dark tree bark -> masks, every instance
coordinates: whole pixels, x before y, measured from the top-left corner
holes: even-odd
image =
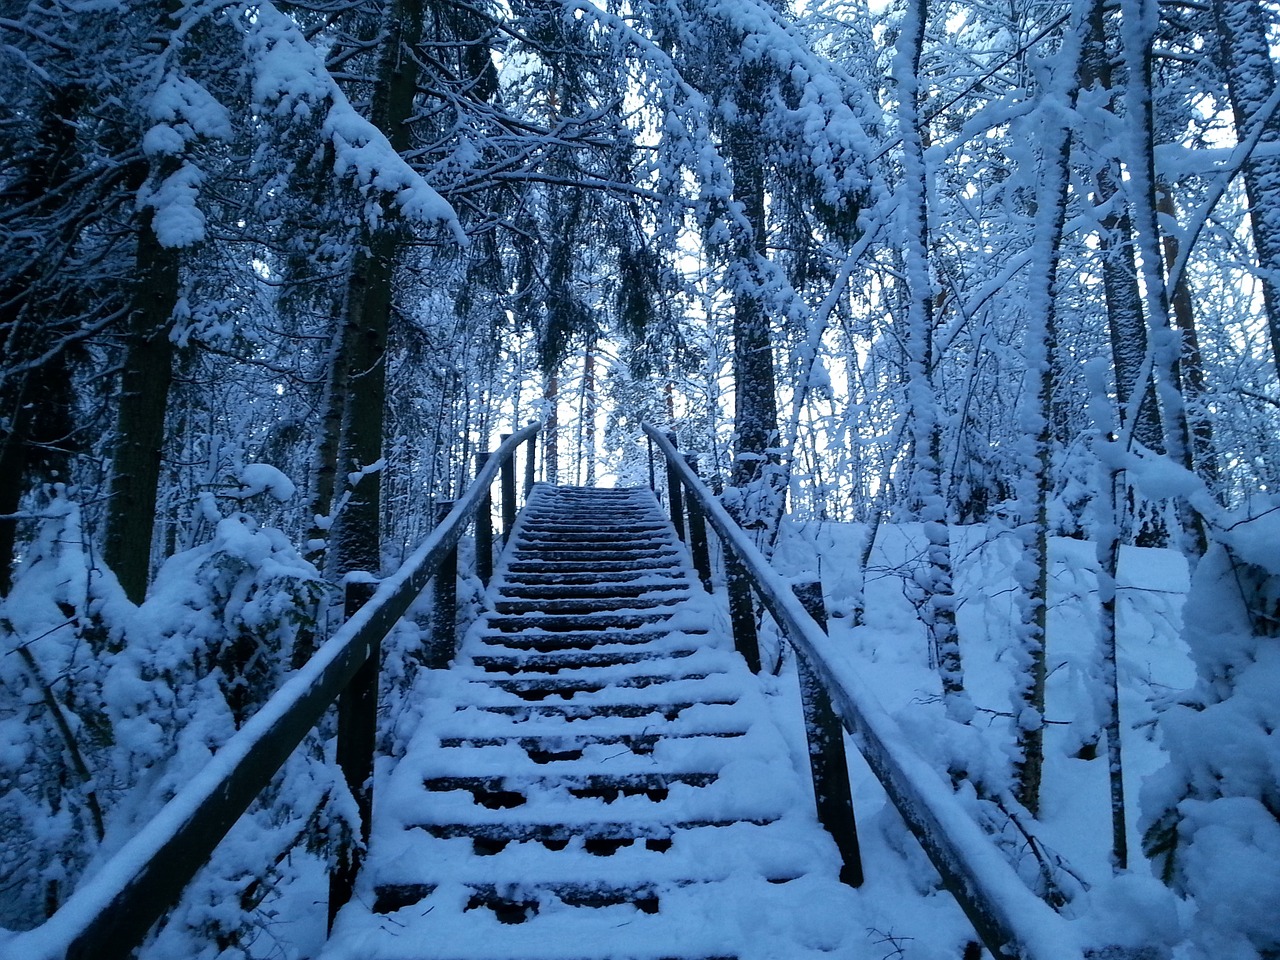
[[[776,386],[769,316],[762,298],[761,265],[768,258],[765,186],[766,170],[760,131],[764,116],[762,67],[754,66],[744,71],[737,102],[740,115],[726,132],[725,150],[733,178],[733,199],[739,203],[750,230],[742,229],[734,244],[731,260],[733,316],[736,449],[731,484],[744,493],[739,519],[746,527],[774,527],[782,511],[783,491],[773,488],[774,472],[770,467],[779,464]]]
[[[1267,35],[1267,18],[1259,0],[1214,0],[1213,8],[1218,27],[1220,64],[1226,77],[1239,140],[1245,140],[1259,123],[1266,125],[1256,149],[1244,167],[1244,178],[1274,361],[1280,377],[1280,155],[1273,151],[1280,142],[1280,122],[1274,109],[1268,110],[1268,104],[1276,90],[1276,72]]]
[[[345,394],[338,462],[340,471],[363,472],[351,492],[351,498],[335,520],[331,546],[331,567],[338,576],[359,570],[378,574],[380,567],[382,469],[370,470],[382,459],[386,387],[386,353],[393,300],[393,281],[402,234],[397,215],[390,209],[377,229],[365,226],[348,283],[340,359],[335,360],[335,372],[345,377]],[[423,0],[397,0],[388,11],[386,35],[373,96],[373,121],[401,155],[411,146],[408,122],[412,115],[419,71],[413,51],[422,36]]]
[[[1110,211],[1100,218],[1099,249],[1118,405],[1123,413],[1129,408],[1136,391],[1142,391],[1134,425],[1134,437],[1147,448],[1159,452],[1164,449],[1163,428],[1153,379],[1142,375],[1148,342],[1133,242],[1133,229],[1127,206],[1116,202],[1120,177],[1117,163],[1109,158],[1094,170],[1093,203],[1099,207],[1109,207]],[[1091,7],[1086,42],[1082,51],[1080,75],[1081,87],[1086,90],[1096,86],[1107,92],[1113,91],[1112,55],[1108,42],[1107,15],[1104,3],[1093,3]]]
[[[1192,445],[1192,458],[1197,472],[1211,486],[1215,485],[1219,475],[1212,423],[1208,414],[1208,389],[1204,364],[1198,336],[1195,310],[1190,287],[1184,273],[1177,278],[1171,293],[1172,318],[1182,338],[1183,358],[1181,369],[1183,377],[1182,386],[1187,401]],[[1166,232],[1161,236],[1166,273],[1171,273],[1179,257],[1179,242],[1176,235]],[[1167,188],[1157,184],[1157,212],[1176,221],[1178,211]]]
[[[112,461],[112,475],[103,546],[103,560],[115,573],[127,597],[134,603],[142,603],[149,580],[151,546],[154,527],[174,351],[170,336],[180,289],[180,251],[161,244],[152,227],[152,210],[143,212],[138,232],[136,286],[132,310],[125,336],[125,356],[121,376]],[[165,162],[157,175],[166,175]]]
[[[543,452],[544,482],[554,485],[559,482],[558,474],[559,460],[559,424],[558,413],[559,391],[559,379],[556,370],[546,374],[544,393],[545,418],[543,432]]]

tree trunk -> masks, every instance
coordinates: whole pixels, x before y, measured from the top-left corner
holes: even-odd
[[[1276,72],[1267,33],[1268,19],[1259,0],[1214,0],[1213,8],[1218,28],[1220,65],[1227,80],[1238,140],[1245,140],[1259,120],[1267,124],[1256,149],[1244,167],[1244,178],[1276,374],[1280,377],[1280,154],[1275,152],[1280,142],[1280,120],[1264,114],[1264,108],[1276,90]]]
[[[1023,556],[1016,568],[1023,611],[1018,630],[1020,674],[1012,694],[1016,736],[1013,791],[1017,800],[1033,814],[1038,814],[1043,772],[1047,669],[1049,503],[1053,492],[1052,462],[1054,385],[1059,364],[1057,329],[1058,266],[1069,197],[1071,137],[1066,125],[1051,119],[1044,125],[1043,159],[1038,179],[1032,262],[1037,268],[1028,287],[1028,324],[1024,348],[1027,384],[1019,419],[1023,432],[1030,442],[1023,456],[1023,476],[1017,482]],[[1082,45],[1096,57],[1103,2],[1094,0],[1085,22],[1073,21],[1052,73],[1056,82],[1045,92],[1043,109],[1052,117],[1069,115],[1074,109],[1081,76],[1089,71],[1082,64]],[[1128,388],[1135,389],[1137,371]],[[1112,319],[1113,345],[1117,323]],[[1117,384],[1123,376],[1116,370]]]
[[[595,422],[597,414],[596,376],[595,371],[596,359],[594,343],[589,343],[585,349],[584,359],[582,404],[580,417],[582,425],[583,453],[585,464],[585,486],[594,487],[596,480],[597,465],[596,460],[596,431]]]
[[[903,207],[906,217],[903,256],[906,279],[906,330],[902,338],[906,346],[907,394],[914,459],[909,500],[913,512],[922,525],[927,544],[925,570],[918,582],[924,593],[921,614],[932,644],[949,717],[967,723],[974,710],[965,691],[961,655],[956,629],[947,510],[942,490],[939,462],[941,439],[936,396],[932,385],[934,304],[929,257],[926,173],[918,107],[918,77],[920,57],[928,11],[927,0],[907,0],[894,71],[898,94],[903,156]]]
[[[112,474],[103,545],[103,559],[116,575],[128,599],[141,604],[146,593],[155,520],[174,349],[170,336],[180,289],[179,250],[162,246],[152,229],[153,210],[144,210],[138,232],[136,287],[133,307],[125,337],[125,356],[121,377],[112,462]]]
[[[1148,341],[1134,253],[1132,224],[1126,206],[1115,202],[1120,174],[1116,160],[1108,158],[1094,170],[1093,204],[1099,208],[1111,204],[1110,212],[1100,218],[1099,251],[1101,261],[1117,398],[1122,414],[1130,408],[1136,391],[1142,397],[1136,404],[1134,437],[1149,450],[1164,452],[1163,429],[1153,380],[1143,373]],[[1095,2],[1091,7],[1086,43],[1081,55],[1080,86],[1088,90],[1096,85],[1109,92],[1113,90],[1111,55],[1107,40],[1105,4]]]
[[[1184,272],[1179,276],[1171,294],[1173,319],[1183,343],[1182,371],[1183,377],[1182,386],[1187,399],[1188,417],[1191,427],[1192,459],[1199,474],[1211,487],[1216,485],[1219,475],[1212,424],[1208,414],[1208,392],[1202,353],[1199,344],[1192,293]],[[1163,232],[1162,241],[1166,272],[1172,271],[1180,253],[1178,238],[1174,233]],[[1169,190],[1163,185],[1157,183],[1157,213],[1177,221],[1177,210]]]
[[[558,484],[559,436],[558,403],[559,399],[559,385],[558,374],[554,371],[547,375],[544,391],[544,400],[546,411],[545,423],[543,433],[543,449],[544,477],[546,483],[553,485]]]
[[[736,447],[731,485],[740,489],[742,498],[736,512],[743,527],[764,530],[766,543],[782,512],[784,492],[773,485],[780,480],[774,467],[779,463],[776,386],[769,318],[762,297],[760,265],[768,256],[764,158],[759,137],[763,116],[760,66],[747,69],[737,105],[741,114],[726,133],[727,158],[733,175],[733,197],[740,205],[750,233],[743,229],[735,241],[730,267],[732,278]]]
[[[328,540],[336,490],[344,412],[347,394],[347,352],[344,346],[346,326],[340,323],[333,329],[328,360],[328,371],[321,402],[321,417],[311,470],[311,491],[310,510],[312,522],[308,537],[308,553],[313,561],[323,568],[324,554],[320,546]]]
[[[1157,218],[1154,150],[1155,136],[1151,81],[1152,45],[1159,14],[1154,0],[1121,0],[1123,50],[1128,72],[1126,95],[1131,148],[1125,161],[1130,178],[1128,197],[1137,245],[1141,255],[1153,372],[1163,415],[1166,453],[1177,463],[1192,470],[1190,434],[1181,389],[1181,346],[1179,334],[1171,325],[1169,297],[1164,274],[1160,231]],[[1202,520],[1188,512],[1185,502],[1177,504],[1183,528],[1190,531],[1195,540],[1183,544],[1183,552],[1192,557],[1202,554],[1207,542]]]
[[[401,236],[397,215],[390,209],[377,229],[365,225],[349,280],[345,307],[343,343],[346,391],[338,458],[339,468],[360,473],[347,504],[335,519],[331,548],[331,569],[340,576],[359,569],[376,574],[380,570],[382,468],[371,469],[383,459],[383,435],[386,394],[386,354],[393,299],[393,281]],[[387,137],[393,148],[403,154],[410,145],[408,121],[412,114],[418,76],[417,61],[411,52],[421,38],[423,7],[421,0],[397,0],[387,13],[387,32],[373,96],[372,120]]]

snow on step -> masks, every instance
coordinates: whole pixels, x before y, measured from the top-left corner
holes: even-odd
[[[322,960],[753,960],[864,955],[852,890],[839,883],[835,845],[814,819],[811,799],[757,681],[732,649],[718,607],[699,585],[685,552],[650,492],[539,487],[522,515],[487,597],[487,611],[467,634],[454,667],[431,676],[417,732],[378,795],[370,854],[356,898],[340,915]]]

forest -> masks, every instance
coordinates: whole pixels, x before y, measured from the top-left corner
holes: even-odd
[[[0,0],[0,937],[38,925],[241,726],[340,621],[343,581],[393,572],[504,434],[541,420],[538,476],[549,483],[647,485],[644,421],[672,430],[736,519],[784,565],[808,530],[858,531],[849,564],[868,573],[838,599],[850,630],[874,623],[870,555],[891,534],[909,542],[879,562],[912,613],[945,744],[929,757],[986,820],[1030,825],[1065,787],[1045,785],[1058,750],[1103,769],[1107,872],[1156,884],[1178,909],[1165,948],[1185,960],[1280,958],[1280,123],[1280,3],[1255,0]],[[320,727],[237,827],[248,840],[219,851],[142,957],[305,957],[306,949],[259,936],[274,901],[351,837],[351,806]],[[1193,669],[1185,688],[1144,690],[1144,732],[1160,761],[1127,789],[1122,706],[1136,619],[1121,559],[1145,549],[1188,581],[1160,624]],[[1002,629],[966,639],[962,621],[979,554],[1003,557]],[[1056,856],[1038,857],[1030,883],[1062,910],[1086,885]],[[997,660],[1008,679],[995,702],[966,680],[969,660]],[[411,664],[384,673],[388,715],[414,685]],[[1045,700],[1079,633],[1070,698]],[[1064,627],[1053,611],[1067,594],[1089,612]]]

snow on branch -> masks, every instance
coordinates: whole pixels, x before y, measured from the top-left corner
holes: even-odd
[[[371,227],[376,228],[383,213],[375,194],[390,194],[404,217],[424,223],[444,222],[461,244],[467,240],[455,211],[393,148],[381,130],[357,112],[328,71],[322,54],[309,42],[295,22],[269,2],[242,6],[239,18],[245,32],[244,47],[252,80],[253,110],[264,116],[304,118],[319,110],[325,111],[321,132],[333,145],[335,172],[341,177],[350,177],[367,197],[366,214]]]

